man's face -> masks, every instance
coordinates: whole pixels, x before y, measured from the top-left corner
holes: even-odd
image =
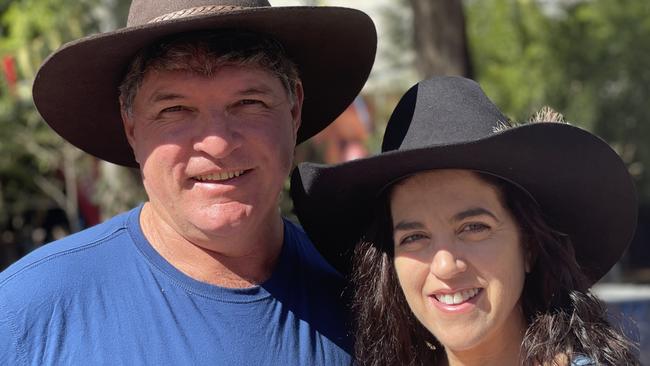
[[[202,246],[208,245],[215,240],[263,230],[277,218],[278,197],[291,166],[302,102],[302,87],[298,86],[296,101],[292,103],[279,79],[265,70],[250,67],[224,66],[209,78],[182,71],[148,71],[134,100],[132,116],[123,115],[126,133],[142,172],[144,185],[154,212],[162,221],[185,239]]]

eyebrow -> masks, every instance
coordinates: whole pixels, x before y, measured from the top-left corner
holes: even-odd
[[[413,221],[400,221],[394,226],[393,231],[403,231],[421,229],[425,227],[422,223]]]
[[[156,103],[160,102],[180,99],[184,99],[186,97],[181,94],[170,92],[155,92],[150,98],[150,103]],[[261,85],[248,88],[237,92],[236,94],[243,96],[257,95],[262,94],[271,94],[273,89]]]
[[[272,93],[272,89],[265,86],[259,85],[260,86],[256,86],[245,89],[237,92],[236,94],[247,96],[245,95],[267,94],[271,94]]]
[[[461,221],[467,218],[472,217],[478,216],[485,215],[489,216],[498,221],[499,221],[493,213],[486,209],[479,207],[475,207],[460,212],[454,215],[452,218],[453,221]],[[393,232],[399,231],[403,231],[423,229],[425,226],[421,222],[413,221],[399,221],[393,228]]]
[[[479,207],[475,207],[460,212],[454,215],[453,218],[454,221],[460,221],[470,217],[485,215],[489,216],[498,221],[499,221],[496,216],[490,211],[486,209]]]
[[[174,93],[168,92],[158,92],[153,94],[150,98],[150,102],[155,103],[172,100],[181,99],[185,98],[185,96],[181,94]]]

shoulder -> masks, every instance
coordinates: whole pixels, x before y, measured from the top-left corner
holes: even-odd
[[[317,250],[300,226],[285,220],[285,244],[290,250],[290,264],[285,265],[283,269],[285,278],[290,278],[289,285],[284,292],[273,293],[287,301],[299,317],[309,323],[316,331],[332,341],[347,352],[352,349],[352,342],[348,328],[350,319],[350,314],[347,305],[346,289],[348,285],[343,276],[332,267]]]
[[[305,263],[304,268],[310,272],[319,276],[324,276],[333,279],[342,279],[342,277],[324,258],[316,249],[307,235],[300,226],[286,219],[285,220],[285,242],[294,247],[300,259],[300,263]]]
[[[33,251],[10,266],[0,274],[0,301],[3,296],[19,296],[29,292],[30,286],[37,288],[51,288],[55,290],[70,280],[69,276],[74,276],[78,278],[85,275],[86,270],[93,268],[99,263],[105,260],[105,255],[116,251],[106,247],[125,240],[115,240],[125,234],[129,215],[132,211],[114,217],[106,222],[45,245]]]
[[[287,237],[285,241],[289,253],[285,255],[281,269],[286,277],[291,278],[293,294],[301,294],[306,297],[317,307],[328,307],[332,313],[341,312],[347,312],[345,305],[347,299],[343,296],[348,285],[344,277],[325,260],[311,242],[303,230],[296,224],[286,221],[285,230]]]

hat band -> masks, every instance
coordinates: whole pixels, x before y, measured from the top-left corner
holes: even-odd
[[[213,5],[211,6],[202,6],[185,9],[162,15],[155,18],[147,22],[150,23],[154,23],[192,16],[197,15],[215,13],[228,12],[236,10],[240,10],[247,9],[247,7],[228,5],[222,6]]]

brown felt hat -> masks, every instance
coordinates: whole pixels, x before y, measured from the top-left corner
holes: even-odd
[[[637,221],[637,199],[633,182],[623,161],[605,141],[585,130],[565,123],[546,122],[532,123],[506,128],[507,119],[487,97],[476,82],[459,77],[435,77],[419,83],[406,92],[395,109],[386,127],[381,154],[336,165],[302,163],[292,172],[291,192],[296,212],[304,228],[318,249],[330,263],[344,273],[349,273],[352,250],[370,224],[374,207],[387,187],[408,176],[432,169],[464,169],[487,173],[511,182],[528,193],[539,206],[545,217],[554,228],[569,235],[574,246],[577,260],[592,283],[601,278],[620,258],[632,239]]]
[[[132,58],[142,48],[171,35],[195,31],[235,29],[265,34],[280,42],[288,56],[297,64],[305,95],[301,124],[296,142],[301,142],[316,134],[336,118],[353,100],[365,83],[374,61],[377,41],[374,23],[365,13],[353,9],[334,7],[271,7],[267,0],[133,0],[126,27],[110,32],[90,36],[66,44],[47,58],[36,75],[33,91],[35,105],[46,122],[61,136],[77,147],[101,159],[121,165],[138,167],[125,136],[120,116],[118,87]]]

